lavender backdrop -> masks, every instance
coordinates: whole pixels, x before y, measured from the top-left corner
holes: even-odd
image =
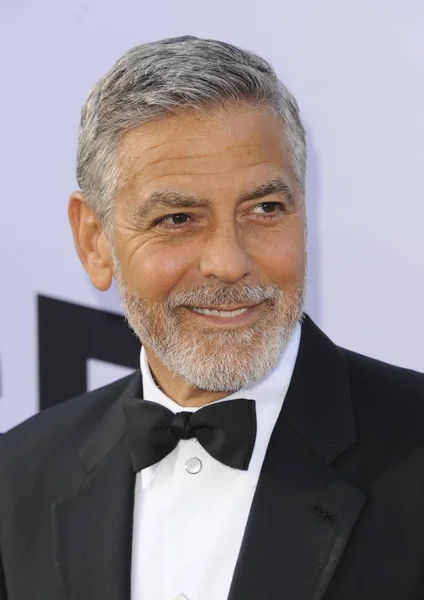
[[[308,309],[311,315],[337,343],[385,361],[424,371],[424,201],[423,197],[424,141],[424,3],[420,0],[264,0],[215,0],[209,3],[187,0],[158,0],[154,2],[103,0],[5,0],[0,6],[0,147],[2,196],[0,226],[1,285],[0,326],[0,431],[6,430],[39,410],[39,368],[38,295],[119,313],[115,292],[100,294],[92,288],[75,255],[66,215],[67,198],[76,185],[74,174],[79,111],[90,87],[124,50],[139,43],[165,37],[186,34],[219,38],[253,50],[268,58],[299,101],[308,132],[310,158],[308,179],[310,278]],[[94,356],[87,358],[87,380],[90,388],[121,375],[126,369]],[[56,345],[56,354],[66,365],[72,361],[71,341],[64,335]],[[49,359],[44,358],[44,371],[49,378]]]

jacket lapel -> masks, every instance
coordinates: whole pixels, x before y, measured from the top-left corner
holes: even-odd
[[[289,390],[271,438],[252,505],[228,600],[253,600],[259,597],[270,598],[289,598],[293,600],[321,600],[324,596],[366,498],[365,492],[340,477],[330,465],[340,454],[355,443],[356,437],[350,394],[349,378],[343,355],[307,317],[302,327],[302,337],[298,357]]]
[[[126,441],[122,407],[122,403],[139,393],[140,385],[140,376],[138,372],[120,398],[107,413],[83,449],[80,455],[87,474],[84,486],[71,496],[53,504],[55,559],[63,594],[67,600],[130,600],[130,580],[133,510],[135,478]]]
[[[340,477],[330,465],[340,454],[355,443],[356,437],[350,394],[349,378],[343,355],[306,316],[303,326],[299,353],[289,390],[270,441],[251,509],[228,600],[255,600],[259,597],[298,600],[322,600],[365,501],[365,493]],[[55,559],[64,597],[68,600],[130,600],[132,528],[135,478],[126,441],[122,404],[140,394],[141,384],[139,372],[120,398],[110,409],[81,452],[81,458],[87,474],[84,486],[71,496],[53,504]]]

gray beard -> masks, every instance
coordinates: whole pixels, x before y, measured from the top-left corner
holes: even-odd
[[[152,305],[148,303],[137,293],[124,284],[118,262],[115,256],[115,277],[118,294],[128,322],[142,344],[149,347],[164,366],[170,371],[199,389],[214,392],[233,392],[243,388],[250,388],[272,372],[285,349],[297,323],[302,318],[305,290],[305,281],[295,289],[284,292],[274,285],[239,284],[220,288],[209,286],[183,292],[176,292],[167,297],[164,303]],[[263,315],[252,326],[231,330],[195,327],[190,327],[186,306],[264,303]]]

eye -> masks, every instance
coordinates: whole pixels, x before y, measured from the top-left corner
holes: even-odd
[[[173,227],[177,227],[186,224],[190,218],[188,214],[182,213],[174,213],[176,214],[171,214],[161,218],[155,221],[156,226],[162,224],[166,226]]]
[[[262,208],[265,213],[268,213],[275,212],[278,203],[274,202],[265,202],[267,203],[262,203],[257,206],[260,208]]]
[[[274,215],[278,212],[284,212],[284,205],[279,202],[265,202],[258,204],[254,207],[253,212],[260,215],[263,214],[270,215]]]

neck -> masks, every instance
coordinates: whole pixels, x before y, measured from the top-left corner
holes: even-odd
[[[170,371],[158,360],[156,356],[150,348],[144,346],[150,370],[156,384],[162,392],[182,407],[197,407],[204,406],[227,396],[229,392],[211,392],[197,388]]]

